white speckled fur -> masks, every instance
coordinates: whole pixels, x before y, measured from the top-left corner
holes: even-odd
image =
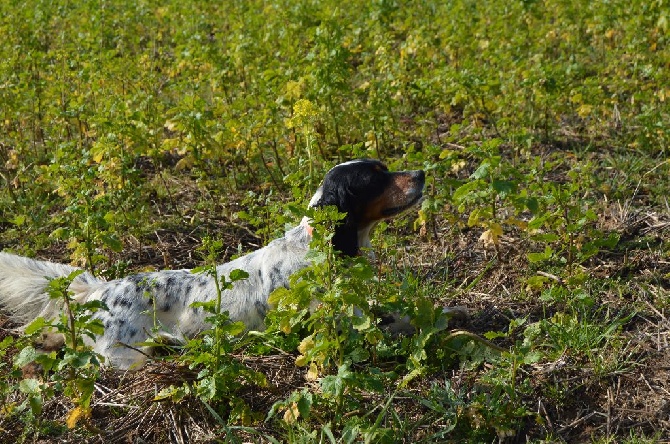
[[[69,287],[77,301],[100,300],[106,303],[108,311],[101,310],[96,315],[105,325],[105,333],[90,344],[94,350],[106,358],[106,364],[118,368],[128,368],[145,360],[145,355],[133,347],[123,347],[146,341],[153,327],[153,317],[147,314],[155,310],[157,321],[165,336],[180,339],[192,337],[207,327],[205,320],[207,314],[200,308],[191,307],[192,303],[212,300],[217,295],[213,277],[204,273],[193,273],[189,270],[168,270],[158,272],[142,273],[107,282],[86,273],[79,275]],[[304,257],[309,247],[310,238],[303,224],[286,233],[285,237],[275,240],[263,248],[217,267],[217,274],[227,277],[232,270],[241,269],[249,272],[249,278],[234,283],[234,289],[223,292],[222,309],[229,312],[231,320],[243,322],[250,330],[264,330],[264,317],[269,308],[267,298],[272,291],[281,286],[287,286],[290,275],[307,264]],[[48,319],[57,317],[63,305],[51,300],[45,290],[49,279],[68,275],[77,268],[49,262],[39,261],[0,252],[0,304],[11,313],[15,321],[28,322],[40,315]]]

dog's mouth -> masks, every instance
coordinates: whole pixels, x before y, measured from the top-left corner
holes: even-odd
[[[417,194],[407,203],[403,205],[398,206],[385,209],[382,211],[383,216],[388,218],[399,214],[407,210],[416,205],[423,200],[423,195],[420,189]]]

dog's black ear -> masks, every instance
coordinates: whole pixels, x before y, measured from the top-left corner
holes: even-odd
[[[346,187],[340,184],[340,185],[325,182],[322,188],[322,195],[315,205],[316,207],[329,206],[333,206],[337,207],[339,212],[344,213],[348,213],[352,210],[351,205],[354,200],[352,195]]]
[[[338,211],[346,214],[345,218],[337,224],[332,240],[334,249],[348,256],[353,256],[357,255],[359,251],[357,227],[355,219],[355,209],[353,206],[356,200],[349,191],[343,184],[324,183],[321,196],[314,206],[316,207],[329,206],[333,206],[337,207]]]

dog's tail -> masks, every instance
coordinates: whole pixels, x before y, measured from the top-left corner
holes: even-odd
[[[50,280],[60,277],[66,277],[78,269],[72,266],[34,260],[28,258],[0,252],[0,307],[15,321],[19,323],[27,323],[40,316],[50,319],[56,317],[62,306],[62,301],[55,301],[51,300],[46,290]],[[69,289],[75,293],[75,298],[81,302],[95,288],[103,282],[99,280],[89,273],[80,273],[72,282]]]

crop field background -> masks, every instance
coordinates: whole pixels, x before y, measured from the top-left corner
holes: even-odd
[[[183,346],[155,345],[164,350],[146,367],[126,374],[101,367],[80,339],[97,330],[89,314],[100,307],[72,305],[73,318],[54,321],[68,339],[65,349],[36,353],[40,325],[19,336],[10,320],[0,316],[0,442],[408,442],[542,442],[645,443],[670,442],[670,5],[666,0],[427,0],[131,1],[5,0],[0,11],[0,249],[32,257],[77,265],[110,280],[136,271],[209,266],[258,248],[299,222],[307,202],[327,170],[340,161],[363,157],[382,159],[392,169],[426,169],[426,197],[419,209],[377,228],[373,241],[375,260],[347,263],[331,255],[326,239],[314,243],[321,259],[297,278],[295,287],[273,296],[279,308],[269,316],[266,333],[245,333],[215,312],[216,327]],[[407,313],[417,332],[397,338],[379,329],[374,313],[351,317],[353,305]],[[311,315],[301,298],[306,292],[324,301]],[[467,307],[466,320],[441,314],[441,307]],[[55,283],[51,296],[67,298]]]

